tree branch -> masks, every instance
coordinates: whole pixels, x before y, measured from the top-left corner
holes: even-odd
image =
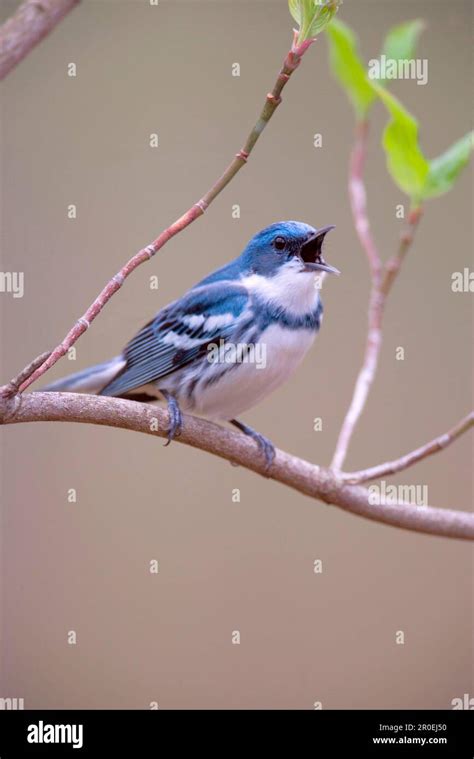
[[[384,274],[380,288],[382,303],[382,312],[385,306],[385,301],[389,294],[395,280],[399,273],[406,255],[413,242],[415,233],[423,212],[422,208],[419,207],[409,212],[407,229],[401,234],[399,247],[397,253],[393,257],[389,259],[384,268]]]
[[[313,498],[335,505],[346,511],[372,520],[412,531],[448,537],[474,540],[474,513],[427,507],[418,507],[404,503],[382,505],[371,503],[368,491],[359,485],[349,485],[331,471],[278,450],[269,477]],[[88,423],[125,429],[165,438],[169,420],[167,411],[159,407],[115,398],[67,393],[35,393],[6,399],[0,395],[0,423],[7,424],[43,421]],[[268,476],[263,458],[257,451],[254,441],[246,436],[204,420],[185,415],[182,432],[179,441],[233,462],[264,476]]]
[[[119,290],[125,280],[138,266],[147,261],[173,237],[202,215],[213,201],[246,163],[258,139],[281,101],[281,93],[292,74],[300,63],[303,54],[314,40],[307,40],[299,47],[293,47],[287,55],[272,90],[267,96],[259,118],[249,134],[244,146],[236,155],[220,178],[203,197],[184,214],[165,230],[150,244],[132,257],[109,282],[84,314],[76,323],[61,342],[51,353],[48,358],[22,385],[22,391],[44,374],[59,360],[87,329],[113,295]]]
[[[46,36],[51,32],[68,12],[70,12],[81,0],[26,0],[19,7],[13,16],[0,27],[0,81]]]
[[[366,193],[363,178],[368,132],[367,121],[356,124],[355,144],[351,155],[349,175],[349,193],[354,223],[359,239],[368,259],[371,273],[371,288],[368,313],[368,330],[362,367],[359,372],[354,389],[352,399],[341,428],[331,466],[336,471],[341,471],[356,426],[365,407],[376,374],[382,342],[382,326],[387,298],[400,269],[407,252],[413,241],[415,231],[422,214],[421,208],[410,211],[407,228],[401,235],[398,252],[382,267],[377,248],[371,234],[366,202]]]
[[[367,257],[371,274],[372,281],[379,284],[381,275],[382,265],[376,244],[373,238],[368,215],[366,190],[363,177],[367,151],[367,146],[369,131],[369,122],[365,120],[356,123],[354,142],[349,161],[349,178],[348,183],[349,197],[355,228],[361,245]]]
[[[355,472],[342,474],[342,479],[347,482],[354,483],[361,483],[380,478],[384,476],[394,474],[404,470],[412,466],[421,460],[443,450],[474,425],[474,412],[470,412],[451,429],[447,432],[422,446],[399,458],[379,465]]]
[[[37,368],[43,364],[50,354],[49,352],[42,353],[32,361],[15,377],[7,384],[1,387],[0,388],[0,397],[8,400],[17,394],[21,385],[30,377]]]

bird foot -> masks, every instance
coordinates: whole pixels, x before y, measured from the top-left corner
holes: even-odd
[[[167,435],[167,442],[163,445],[168,446],[172,440],[180,436],[182,429],[182,414],[177,400],[172,394],[164,390],[160,391],[167,403],[169,418],[169,427]]]
[[[275,448],[271,441],[267,438],[253,429],[253,428],[237,420],[231,420],[231,423],[247,435],[254,439],[264,456],[265,460],[265,472],[268,473],[272,466],[276,455]]]

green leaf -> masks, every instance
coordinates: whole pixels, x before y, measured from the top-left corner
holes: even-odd
[[[315,37],[319,34],[326,28],[333,18],[338,9],[339,2],[325,2],[318,4],[320,5],[319,10],[317,0],[315,0],[315,4],[317,11],[312,20],[309,33],[310,37]]]
[[[327,28],[327,32],[330,48],[330,62],[331,70],[346,92],[354,107],[357,117],[360,121],[365,118],[371,105],[375,98],[375,91],[367,76],[366,69],[359,55],[357,47],[357,38],[349,27],[338,19],[333,19]]]
[[[302,5],[301,0],[289,0],[289,9],[291,14],[293,18],[299,26],[301,26],[302,18],[302,12],[301,7]]]
[[[440,195],[450,190],[463,167],[467,164],[473,145],[474,133],[469,133],[436,159],[428,161],[419,147],[418,122],[385,87],[370,79],[357,49],[357,38],[349,27],[339,20],[333,19],[327,28],[330,51],[330,63],[332,71],[345,90],[355,109],[358,120],[366,119],[370,107],[378,95],[391,115],[383,134],[383,145],[386,153],[388,170],[397,186],[410,197],[413,206],[418,207],[423,200]],[[416,20],[396,26],[388,34],[383,45],[383,53],[387,59],[400,60],[412,60],[415,52],[417,40],[424,26],[422,21]],[[290,4],[302,10],[304,0],[289,0]]]
[[[418,39],[425,26],[422,20],[418,19],[395,26],[388,32],[383,45],[382,53],[387,59],[404,60],[411,60],[415,55]]]
[[[373,87],[390,113],[391,118],[384,131],[383,138],[383,145],[386,153],[388,170],[398,187],[409,196],[415,206],[420,205],[429,170],[429,165],[419,146],[418,139],[418,124],[416,120],[402,105],[397,99],[382,86],[374,83]]]
[[[356,36],[349,27],[338,19],[333,19],[326,30],[328,35],[330,46],[330,64],[334,74],[345,90],[355,109],[358,120],[366,118],[376,96],[375,91],[372,87],[372,77],[368,75],[367,69],[358,52]],[[415,20],[394,27],[388,34],[384,43],[383,52],[387,59],[404,60],[410,60],[414,55],[418,38],[425,25],[421,20]],[[295,5],[295,0],[289,2]]]
[[[297,46],[308,40],[314,39],[319,33],[325,29],[337,11],[341,0],[288,0],[289,8],[291,14],[299,27]]]
[[[424,199],[438,196],[450,190],[461,171],[465,167],[469,160],[470,154],[474,146],[474,132],[470,132],[455,143],[442,154],[429,162],[429,170],[422,193],[422,198]]]

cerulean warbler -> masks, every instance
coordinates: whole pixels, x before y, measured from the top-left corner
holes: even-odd
[[[179,299],[162,309],[128,344],[121,355],[48,385],[45,390],[89,393],[145,401],[167,400],[170,417],[168,442],[181,433],[181,410],[193,412],[213,419],[230,422],[254,438],[263,451],[268,469],[274,459],[274,447],[266,438],[235,418],[253,406],[289,378],[309,349],[321,325],[323,309],[319,293],[319,283],[325,272],[340,273],[322,258],[322,242],[332,225],[320,229],[295,221],[274,223],[254,236],[240,256],[201,281]]]

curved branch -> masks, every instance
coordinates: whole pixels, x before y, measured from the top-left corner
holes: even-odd
[[[51,32],[67,13],[71,11],[81,0],[26,0],[19,7],[13,16],[0,27],[0,81],[46,36]]]
[[[342,479],[347,482],[354,483],[360,483],[380,478],[384,476],[394,474],[404,470],[412,466],[421,460],[443,450],[469,429],[474,426],[474,412],[470,412],[451,429],[447,432],[422,446],[399,458],[379,465],[355,472],[342,474]]]
[[[358,485],[349,485],[331,471],[278,450],[269,477],[309,496],[371,520],[418,532],[448,537],[474,540],[474,513],[427,507],[418,507],[404,503],[382,505],[371,503],[368,490]],[[3,397],[0,403],[0,423],[7,424],[43,421],[80,422],[115,427],[166,438],[169,413],[160,407],[114,398],[66,393],[49,393],[35,392],[25,396]],[[264,460],[256,453],[255,443],[248,437],[207,421],[186,415],[179,441],[243,466],[266,477]]]

